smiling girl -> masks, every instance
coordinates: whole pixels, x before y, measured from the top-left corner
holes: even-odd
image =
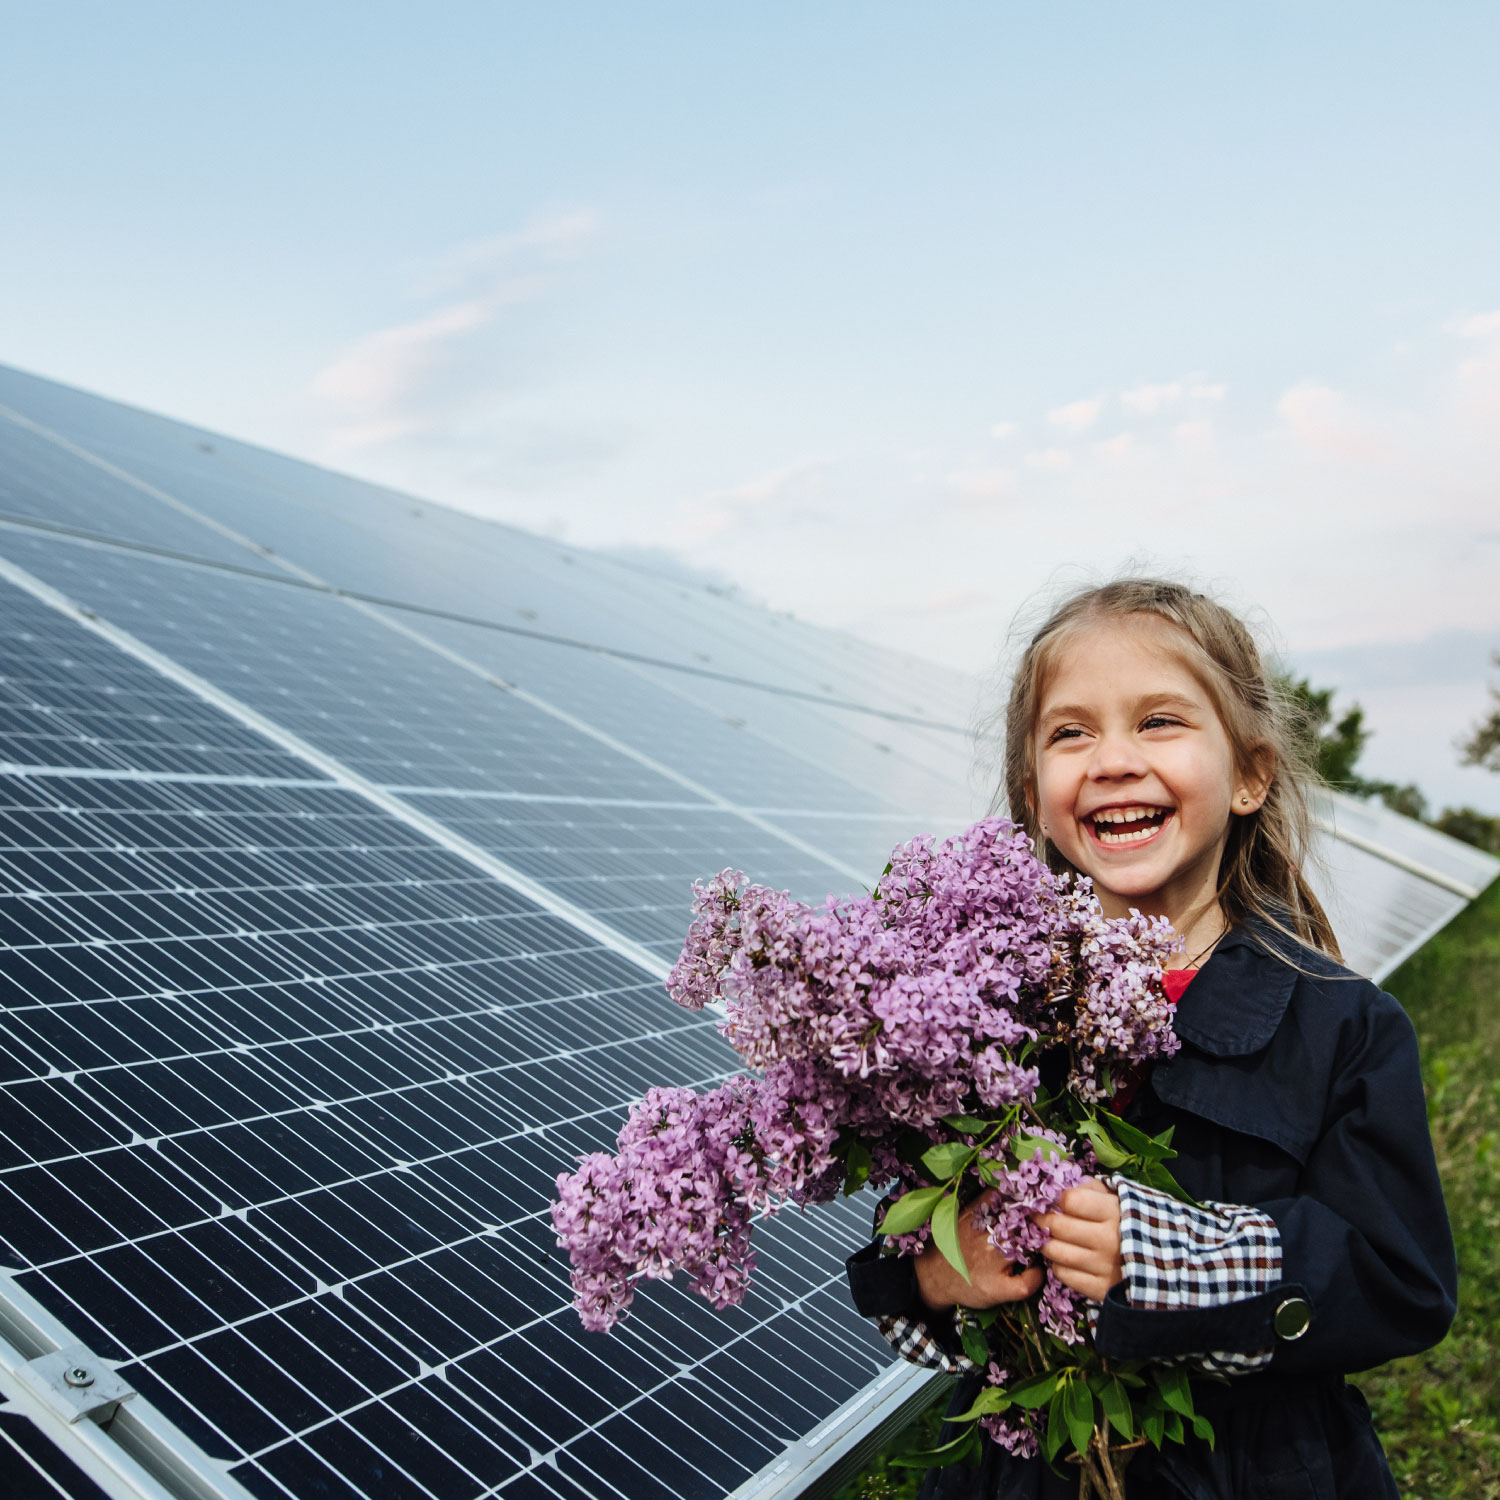
[[[1108,1358],[1184,1363],[1197,1374],[1194,1398],[1215,1426],[1218,1441],[1139,1452],[1126,1471],[1130,1497],[1185,1496],[1197,1500],[1365,1500],[1398,1495],[1362,1398],[1343,1376],[1437,1343],[1455,1312],[1455,1262],[1427,1127],[1414,1034],[1398,1003],[1340,965],[1334,932],[1301,871],[1310,832],[1309,777],[1250,632],[1221,605],[1177,583],[1132,578],[1078,593],[1057,609],[1028,644],[1016,671],[1006,716],[1006,797],[1051,868],[1089,876],[1107,916],[1137,911],[1169,919],[1184,945],[1165,981],[1182,1050],[1118,1091],[1114,1106],[1152,1135],[1175,1126],[1173,1170],[1197,1208],[1132,1183],[1088,1181],[1037,1221],[1050,1231],[1045,1268],[1009,1266],[965,1213],[959,1224],[969,1281],[933,1250],[913,1259],[856,1257],[849,1266],[856,1303],[907,1358],[964,1375],[951,1410],[967,1408],[982,1378],[961,1352],[953,1312],[1031,1296],[1049,1273],[1090,1300],[1096,1346]],[[926,1500],[1049,1500],[1077,1494],[1077,1476],[1054,1473],[1024,1440],[987,1441],[980,1469],[934,1470],[922,1490]]]

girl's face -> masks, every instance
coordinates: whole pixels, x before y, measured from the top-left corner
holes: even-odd
[[[1043,693],[1035,740],[1037,812],[1048,839],[1078,870],[1092,878],[1106,915],[1123,916],[1131,906],[1181,923],[1215,904],[1218,870],[1232,815],[1251,813],[1264,799],[1265,786],[1246,781],[1236,769],[1229,740],[1208,695],[1174,650],[1181,638],[1175,627],[1155,616],[1144,614],[1112,619],[1086,628],[1064,647]]]

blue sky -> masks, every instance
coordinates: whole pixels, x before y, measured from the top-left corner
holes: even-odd
[[[0,60],[0,360],[587,545],[643,549],[729,579],[775,606],[967,667],[991,663],[1016,605],[1050,582],[1137,559],[1189,573],[1267,615],[1291,655],[1362,696],[1377,727],[1368,769],[1500,812],[1500,778],[1456,769],[1451,742],[1484,705],[1486,650],[1500,642],[1500,200],[1492,188],[1500,121],[1500,9],[1480,4],[1031,5],[306,5],[245,7],[64,5],[13,10]]]

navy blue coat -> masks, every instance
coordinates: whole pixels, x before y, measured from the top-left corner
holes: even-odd
[[[1211,1417],[1219,1440],[1212,1453],[1202,1442],[1138,1454],[1127,1471],[1131,1497],[1183,1496],[1204,1500],[1364,1500],[1397,1495],[1362,1397],[1342,1377],[1435,1345],[1450,1326],[1456,1303],[1456,1261],[1429,1135],[1414,1032],[1397,1001],[1325,957],[1258,928],[1232,930],[1185,992],[1175,1015],[1181,1051],[1156,1067],[1126,1115],[1152,1134],[1175,1125],[1173,1173],[1195,1199],[1256,1205],[1275,1219],[1282,1241],[1283,1283],[1262,1297],[1192,1313],[1132,1310],[1116,1286],[1101,1309],[1095,1340],[1106,1357],[1146,1359],[1216,1350],[1276,1350],[1268,1371],[1229,1383],[1194,1382],[1200,1407]],[[987,1442],[982,1467],[934,1471],[922,1492],[931,1500],[1057,1500],[1077,1495],[1077,1478],[1056,1478],[1040,1460],[1019,1461]],[[851,1287],[861,1313],[921,1313],[910,1262],[873,1257],[869,1248],[850,1260]],[[1311,1323],[1296,1341],[1277,1340],[1272,1322],[1277,1305],[1294,1294],[1311,1302]],[[970,1405],[979,1377],[961,1381],[951,1411]]]

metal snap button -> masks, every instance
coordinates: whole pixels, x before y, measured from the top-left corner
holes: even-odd
[[[1312,1311],[1309,1303],[1301,1297],[1292,1297],[1281,1302],[1274,1312],[1273,1327],[1278,1338],[1284,1341],[1294,1341],[1302,1336],[1310,1325]]]

